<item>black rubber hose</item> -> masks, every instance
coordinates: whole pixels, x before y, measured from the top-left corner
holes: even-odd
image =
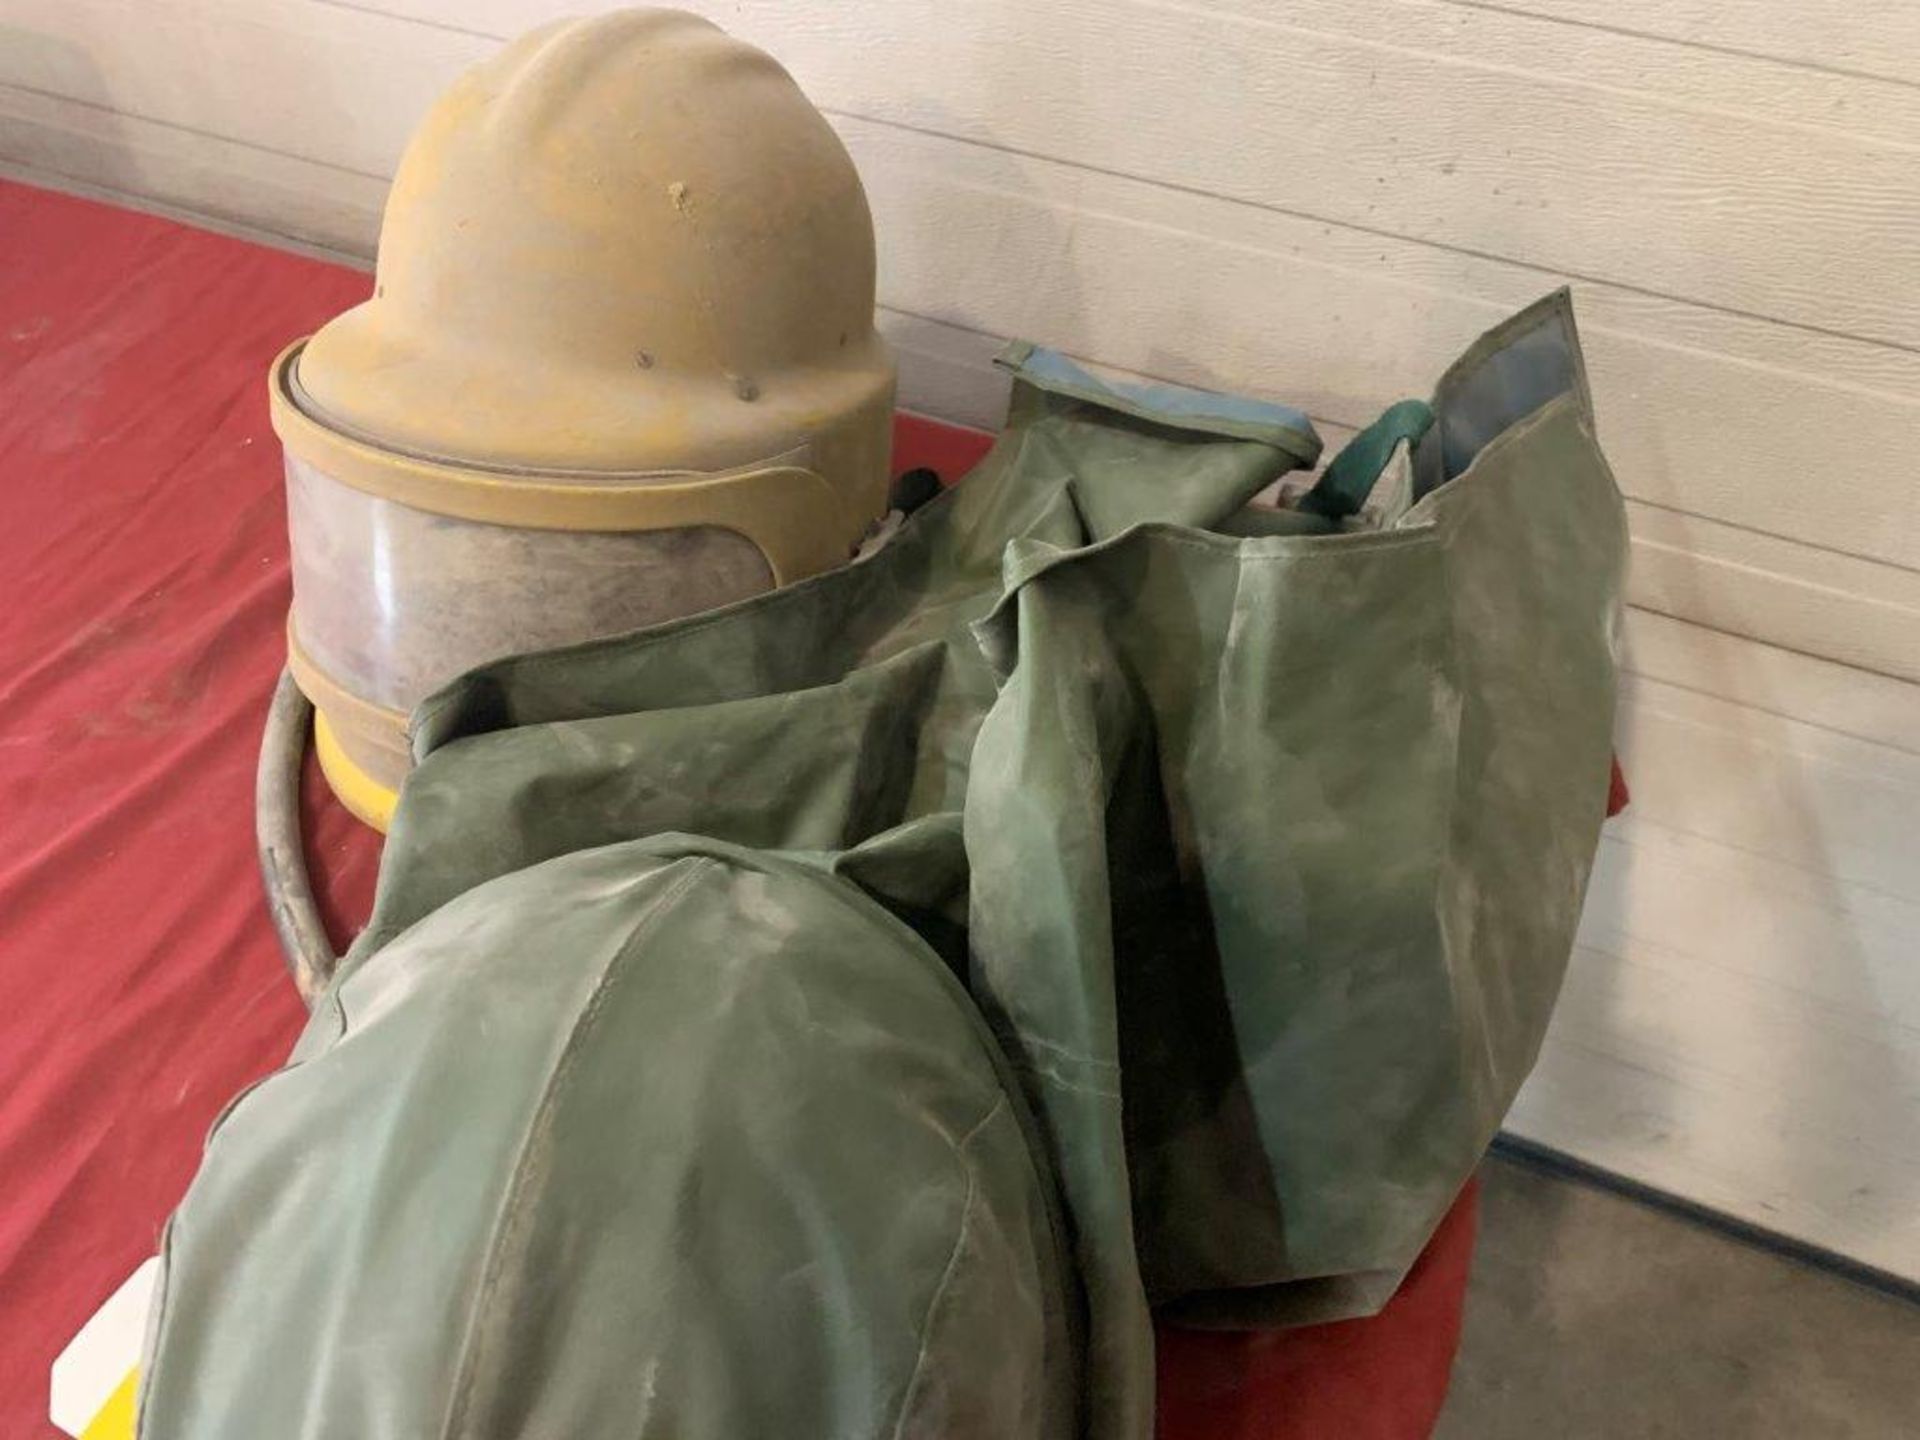
[[[283,670],[274,694],[263,735],[256,780],[256,838],[259,862],[270,914],[296,988],[310,1009],[331,980],[337,961],[316,904],[304,856],[300,819],[300,792],[306,745],[313,707],[297,687],[290,672]]]

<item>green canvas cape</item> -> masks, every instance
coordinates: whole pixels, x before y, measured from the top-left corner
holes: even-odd
[[[1606,801],[1624,515],[1595,431],[1566,294],[1530,306],[1472,347],[1425,403],[1394,406],[1289,509],[1247,503],[1320,450],[1303,415],[1195,391],[1110,386],[1051,353],[1016,346],[1010,421],[981,467],[863,562],[748,602],[634,634],[483,666],[428,700],[414,716],[415,758],[385,854],[375,912],[291,1061],[226,1114],[171,1229],[141,1405],[144,1437],[754,1437],[1151,1435],[1151,1310],[1197,1324],[1254,1325],[1367,1313],[1385,1300],[1479,1159],[1537,1051],[1569,952]]]

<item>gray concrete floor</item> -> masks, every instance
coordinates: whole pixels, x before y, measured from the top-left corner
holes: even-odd
[[[1920,1436],[1920,1306],[1740,1241],[1690,1220],[1522,1163],[1491,1158],[1484,1167],[1481,1225],[1462,1347],[1435,1440],[1656,1440],[1878,1440]]]

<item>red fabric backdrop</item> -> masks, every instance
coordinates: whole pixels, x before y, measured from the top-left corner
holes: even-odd
[[[0,1437],[47,1440],[47,1374],[57,1352],[155,1245],[161,1224],[192,1176],[208,1124],[229,1096],[282,1060],[303,1017],[263,908],[252,848],[253,779],[260,725],[281,662],[289,583],[278,447],[268,425],[263,377],[276,350],[368,293],[368,275],[143,215],[0,181],[0,818],[0,1328]],[[1162,1436],[1212,1440],[1424,1436],[1438,1408],[1456,1342],[1473,1226],[1470,1189],[1395,1302],[1376,1320],[1254,1337],[1166,1334],[1161,1355]],[[317,886],[339,941],[369,907],[379,843],[328,797],[309,763],[306,820]],[[909,418],[899,426],[897,461],[959,473],[985,448],[985,437]]]

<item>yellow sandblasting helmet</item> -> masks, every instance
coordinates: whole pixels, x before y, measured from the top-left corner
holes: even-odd
[[[331,785],[356,814],[383,829],[408,760],[404,726],[411,707],[438,685],[484,659],[620,631],[725,603],[843,562],[885,502],[894,372],[874,325],[874,243],[867,201],[848,155],[829,126],[776,61],[691,14],[637,9],[539,28],[461,77],[429,112],[401,161],[383,218],[374,297],[281,354],[269,375],[273,421],[285,448],[295,599],[289,623],[290,667],[316,709],[316,741]]]

